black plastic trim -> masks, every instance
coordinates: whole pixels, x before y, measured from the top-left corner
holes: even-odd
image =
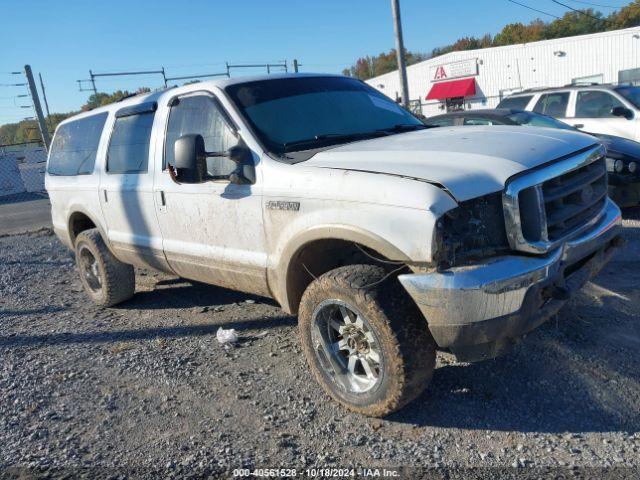
[[[157,102],[147,102],[133,105],[122,108],[118,110],[115,114],[115,118],[120,118],[135,115],[155,112],[157,109]]]

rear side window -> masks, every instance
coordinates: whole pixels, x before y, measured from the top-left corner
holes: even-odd
[[[524,110],[530,101],[534,96],[519,96],[517,97],[509,97],[504,99],[499,103],[497,108],[513,109]]]
[[[569,96],[569,92],[554,92],[556,93],[545,94],[540,97],[534,108],[534,112],[554,117],[559,117],[561,118],[566,117],[566,112]]]
[[[70,176],[79,175],[84,175],[93,173],[98,146],[105,122],[108,114],[105,112],[66,123],[58,128],[53,141],[49,158],[48,171],[50,175]]]
[[[107,161],[107,172],[117,174],[140,173],[147,173],[151,132],[154,118],[154,111],[146,111],[142,113],[138,113],[117,117],[110,140]]]

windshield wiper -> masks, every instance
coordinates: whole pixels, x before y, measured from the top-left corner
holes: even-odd
[[[285,152],[289,150],[290,147],[298,147],[302,145],[312,145],[316,143],[326,141],[337,142],[359,140],[389,135],[389,131],[385,129],[366,132],[348,133],[331,133],[315,135],[313,138],[298,140],[284,143],[283,146]]]

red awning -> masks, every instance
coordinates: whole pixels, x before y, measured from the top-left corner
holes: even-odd
[[[432,100],[434,99],[441,100],[449,98],[473,96],[476,92],[475,87],[475,78],[469,78],[467,79],[455,80],[451,81],[441,82],[434,84],[426,97],[427,100]]]

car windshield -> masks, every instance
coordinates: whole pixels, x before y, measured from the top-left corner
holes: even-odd
[[[635,106],[635,107],[640,108],[640,87],[634,86],[629,86],[627,87],[622,87],[616,88],[616,91]]]
[[[359,80],[343,77],[295,77],[263,80],[231,85],[224,89],[268,150],[281,156],[291,152],[322,148],[342,143],[426,128],[419,120],[392,100]]]
[[[575,128],[565,123],[548,116],[531,113],[522,111],[524,112],[517,112],[506,116],[508,119],[517,124],[527,126],[541,127],[561,129],[571,130],[575,130]]]

